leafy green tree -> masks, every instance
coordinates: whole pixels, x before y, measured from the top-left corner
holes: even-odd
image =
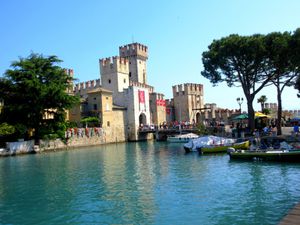
[[[209,133],[208,129],[207,129],[203,123],[198,123],[196,127],[196,133],[199,135],[208,135]]]
[[[281,123],[280,123],[282,116],[282,97],[281,97],[285,87],[293,86],[297,77],[299,73],[299,62],[297,59],[296,55],[300,53],[294,50],[300,47],[297,47],[300,43],[296,41],[295,37],[288,32],[281,33],[279,32],[275,32],[268,34],[265,38],[266,47],[268,56],[268,63],[270,68],[272,68],[270,76],[274,77],[271,81],[276,88],[277,94],[277,101],[278,105],[277,116],[278,120],[277,127],[278,134],[282,134],[281,127]]]
[[[300,59],[300,28],[299,28],[294,32],[292,41],[293,40],[292,47],[294,50],[294,54],[295,52],[293,59],[293,63],[299,65]],[[300,99],[300,76],[299,69],[300,71],[300,66],[298,66],[298,74],[296,78],[296,80],[294,86],[299,92],[297,95]]]
[[[264,95],[261,96],[261,97],[257,99],[257,102],[261,104],[261,110],[263,113],[264,109],[264,105],[267,101],[267,97]]]
[[[100,120],[98,119],[100,118],[94,117],[88,117],[81,119],[80,123],[81,122],[83,125],[84,123],[86,127],[90,125],[95,126],[99,125]]]
[[[285,87],[294,86],[296,81],[297,76],[299,75],[300,61],[299,53],[300,49],[300,29],[298,29],[292,34],[288,32],[281,33],[277,32],[271,33],[266,36],[266,46],[268,54],[268,58],[269,66],[273,68],[272,75],[273,77],[272,82],[276,88],[277,92],[277,101],[278,105],[277,116],[278,120],[277,126],[278,134],[282,134],[281,127],[281,123],[280,123],[282,116],[282,99],[281,97]]]
[[[18,124],[25,126],[27,131],[34,130],[34,136],[36,140],[48,133],[61,131],[62,127],[60,124],[64,123],[66,114],[66,110],[71,109],[74,105],[79,103],[79,98],[67,92],[70,89],[74,78],[70,76],[58,65],[61,61],[55,56],[44,57],[43,55],[33,53],[26,58],[21,58],[11,64],[12,69],[8,69],[0,80],[0,95],[4,102],[0,120],[7,122],[13,125]],[[46,115],[52,119],[45,118]]]
[[[257,93],[265,87],[270,81],[272,77],[269,76],[269,72],[270,68],[268,67],[264,42],[264,35],[241,36],[234,34],[219,40],[214,40],[209,46],[207,51],[203,52],[202,58],[204,69],[201,73],[204,77],[208,79],[215,85],[221,82],[226,82],[229,87],[236,86],[242,88],[247,101],[248,115],[249,118],[248,123],[249,128],[253,130],[255,125],[254,116],[253,101]]]
[[[0,136],[4,136],[13,134],[14,132],[15,134],[15,127],[11,125],[10,125],[7,123],[3,123],[1,124],[0,125]]]
[[[271,114],[271,110],[268,108],[264,108],[262,111],[263,114],[267,115]]]

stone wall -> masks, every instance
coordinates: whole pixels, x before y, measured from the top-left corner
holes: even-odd
[[[39,144],[40,150],[40,151],[44,151],[53,150],[73,148],[78,147],[93,146],[112,143],[119,142],[124,142],[124,136],[122,139],[122,136],[117,136],[118,132],[119,131],[112,132],[109,128],[108,131],[102,131],[101,135],[86,136],[88,135],[79,136],[75,135],[69,138],[68,138],[67,142],[65,142],[59,139],[53,140],[41,140]]]
[[[67,141],[62,141],[61,139],[51,140],[40,140],[39,145],[34,145],[34,140],[13,142],[8,142],[5,149],[0,149],[0,156],[10,156],[22,154],[26,154],[47,151],[60,150],[81,147],[93,146],[112,143],[118,142],[122,142],[126,141],[126,137],[124,134],[124,126],[121,126],[117,128],[108,128],[104,130],[99,128],[98,132],[93,132],[94,128],[88,128],[87,132],[83,132],[79,135],[73,131],[68,130],[67,135],[68,136]]]
[[[40,151],[56,150],[63,149],[73,148],[77,147],[92,146],[99,145],[107,143],[104,138],[100,137],[89,137],[83,136],[85,137],[74,137],[69,139],[67,143],[59,139],[53,140],[41,140],[40,143],[39,148],[40,146]]]

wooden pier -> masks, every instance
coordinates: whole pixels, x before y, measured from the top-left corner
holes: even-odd
[[[298,203],[281,221],[279,224],[280,225],[300,225],[300,203]]]

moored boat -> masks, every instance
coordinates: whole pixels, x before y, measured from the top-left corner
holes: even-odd
[[[186,134],[181,134],[173,136],[168,136],[167,139],[168,142],[177,143],[186,143],[190,141],[191,140],[198,138],[199,136],[193,133],[188,133]]]
[[[231,143],[223,145],[211,145],[202,147],[197,149],[199,153],[203,154],[208,153],[226,153],[229,147],[231,147],[235,149],[248,149],[250,145],[250,142],[248,141],[243,141],[245,142],[235,143],[231,144]]]
[[[230,157],[230,159],[245,160],[262,160],[271,161],[292,162],[300,162],[300,151],[299,149],[293,150],[280,149],[276,150],[269,150],[265,151],[261,150],[249,151],[242,150],[234,151],[232,148],[228,153]]]
[[[227,138],[215,136],[209,135],[211,136],[203,136],[193,140],[191,140],[183,146],[186,152],[197,151],[197,150],[205,147],[209,148],[214,147],[220,147],[222,146],[223,151],[226,152],[227,148],[233,145],[236,141],[236,140],[231,138]]]

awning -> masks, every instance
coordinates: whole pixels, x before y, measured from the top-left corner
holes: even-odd
[[[241,114],[237,116],[232,119],[233,120],[241,120],[248,119],[248,114]]]
[[[260,112],[255,112],[255,117],[260,118],[271,118],[271,117],[267,115]]]

